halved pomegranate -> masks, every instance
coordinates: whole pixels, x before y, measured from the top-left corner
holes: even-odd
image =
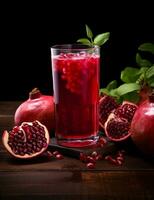
[[[108,118],[106,122],[105,123],[104,127],[106,135],[110,140],[115,141],[120,141],[124,140],[130,136],[131,132],[129,131],[130,127],[130,123],[126,120],[127,119],[121,118],[117,116],[113,113],[111,113]]]
[[[106,95],[104,95],[100,97],[99,104],[99,123],[102,128],[104,128],[104,124],[106,121],[109,115],[112,111],[118,107],[118,105],[116,101],[113,97]]]
[[[3,134],[2,139],[4,146],[10,154],[17,158],[26,159],[38,156],[39,155],[44,152],[47,148],[50,140],[49,133],[46,127],[38,121],[35,121],[31,122],[23,122],[20,126],[16,126],[10,131],[5,130]]]
[[[137,107],[135,104],[128,102],[124,101],[122,105],[113,111],[109,116],[106,122],[105,123],[104,127],[105,133],[108,138],[113,141],[121,141],[127,139],[131,134],[130,127],[132,119],[137,109]]]

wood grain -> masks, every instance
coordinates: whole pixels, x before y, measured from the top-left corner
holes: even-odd
[[[16,199],[44,199],[42,198],[49,199],[93,199],[97,200],[102,199],[125,200],[140,200],[147,199],[152,200],[154,196],[154,192],[153,188],[152,181],[149,180],[149,175],[151,178],[151,180],[154,179],[154,172],[146,172],[146,174],[142,172],[106,172],[71,172],[47,171],[49,172],[17,172],[4,174],[0,173],[0,183],[2,187],[0,189],[1,199],[7,199],[11,198]]]

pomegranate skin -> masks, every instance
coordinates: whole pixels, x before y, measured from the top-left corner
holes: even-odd
[[[38,89],[35,89],[30,93],[29,98],[29,99],[22,103],[17,109],[15,113],[14,118],[15,125],[19,126],[23,122],[31,122],[37,120],[47,127],[48,131],[50,131],[54,130],[55,125],[54,108],[54,100],[53,96],[43,95],[42,95]]]
[[[140,105],[134,115],[131,125],[131,136],[133,141],[136,145],[144,154],[154,156],[154,102],[152,98],[151,100],[147,100]]]

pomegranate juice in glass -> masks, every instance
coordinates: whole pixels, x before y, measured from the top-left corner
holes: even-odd
[[[97,137],[99,124],[98,121],[98,111],[99,89],[99,76],[100,58],[99,47],[95,46],[93,47],[89,47],[85,45],[56,45],[51,48],[52,66],[53,83],[55,107],[56,111],[56,127],[55,134],[58,144],[69,147],[82,147],[92,145],[96,143],[98,136]]]

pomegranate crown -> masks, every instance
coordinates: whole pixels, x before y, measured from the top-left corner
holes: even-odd
[[[39,89],[38,88],[34,88],[29,94],[29,99],[35,99],[40,97],[41,95],[41,93]]]

